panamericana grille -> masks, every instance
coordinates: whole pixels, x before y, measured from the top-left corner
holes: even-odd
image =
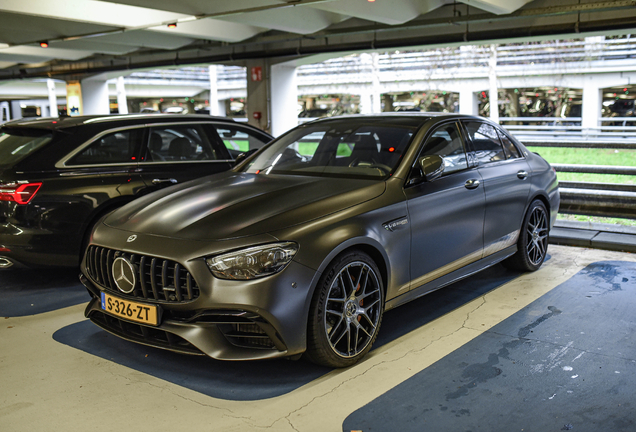
[[[118,251],[102,247],[92,245],[88,248],[87,257],[87,270],[92,279],[103,287],[113,291],[119,295],[130,296],[142,299],[155,300],[169,302],[184,302],[193,300],[199,297],[200,291],[196,282],[189,272],[177,262],[155,257]],[[114,260],[119,257],[123,257],[130,261],[135,268],[137,282],[131,294],[124,294],[119,291],[113,279],[112,268]]]

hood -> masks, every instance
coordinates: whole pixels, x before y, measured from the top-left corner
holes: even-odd
[[[114,228],[137,233],[196,240],[219,240],[263,234],[320,218],[372,199],[382,194],[385,189],[385,182],[375,180],[361,180],[279,175],[260,175],[228,172],[190,182],[145,196],[115,211],[105,219],[104,224]]]

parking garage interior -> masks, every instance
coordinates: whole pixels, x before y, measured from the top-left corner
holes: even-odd
[[[564,147],[572,154],[582,148],[597,148],[628,155],[612,170],[625,182],[609,191],[596,181],[582,186],[568,176],[562,183],[562,217],[553,230],[545,264],[535,273],[520,273],[498,265],[385,313],[379,338],[366,358],[350,368],[330,369],[299,359],[229,362],[175,353],[122,340],[91,324],[83,315],[90,296],[78,279],[79,268],[0,268],[0,431],[98,430],[321,431],[635,431],[636,346],[634,342],[636,294],[636,219],[634,102],[636,95],[632,34],[636,34],[636,9],[631,1],[520,0],[437,1],[421,0],[271,0],[219,1],[75,0],[56,5],[40,0],[0,3],[0,121],[73,114],[74,107],[84,114],[171,112],[231,117],[277,135],[316,117],[400,111],[442,112],[481,115],[503,124],[536,152],[549,146]],[[576,162],[553,163],[564,180]],[[565,54],[559,62],[551,52],[565,43]],[[587,223],[573,219],[578,216],[607,218]],[[82,98],[78,106],[74,99],[76,89]]]

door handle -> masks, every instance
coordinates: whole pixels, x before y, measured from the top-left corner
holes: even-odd
[[[465,186],[468,189],[474,189],[478,187],[480,183],[480,181],[476,179],[470,179],[466,181]]]
[[[157,185],[166,183],[175,184],[179,182],[177,180],[173,178],[168,178],[170,179],[153,179],[152,182],[155,185]]]
[[[523,170],[519,171],[518,170],[517,176],[518,178],[523,180],[523,179],[527,178],[528,174],[528,172]]]

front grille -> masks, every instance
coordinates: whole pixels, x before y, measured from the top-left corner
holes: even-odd
[[[125,321],[107,314],[99,310],[94,310],[88,316],[92,321],[100,327],[116,335],[125,339],[178,352],[199,355],[204,354],[193,345],[181,337],[161,329],[148,327]]]
[[[88,274],[97,284],[120,295],[134,297],[147,300],[154,300],[173,303],[191,301],[199,297],[200,291],[196,282],[189,272],[180,264],[173,261],[155,257],[118,251],[102,247],[92,245],[88,248],[86,265]],[[119,257],[123,257],[132,263],[136,274],[136,283],[132,293],[124,294],[118,290],[113,278],[112,269],[113,262]]]

